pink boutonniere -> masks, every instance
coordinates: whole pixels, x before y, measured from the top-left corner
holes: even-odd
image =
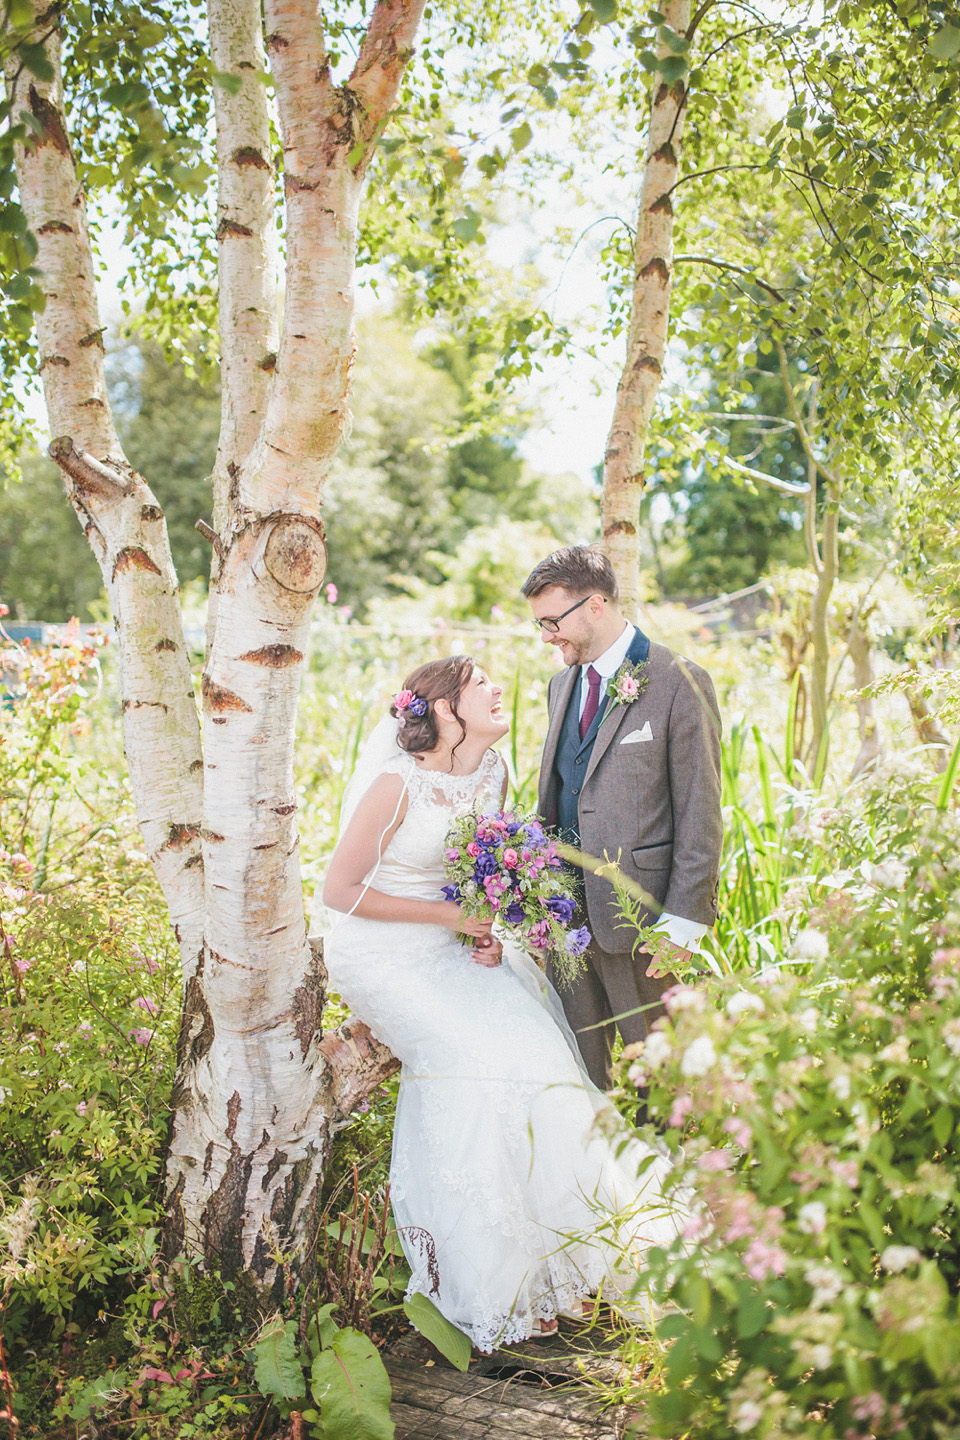
[[[616,673],[606,683],[605,692],[608,702],[604,717],[613,711],[616,707],[632,703],[640,696],[648,684],[649,678],[646,672],[648,661],[637,664],[624,663]]]

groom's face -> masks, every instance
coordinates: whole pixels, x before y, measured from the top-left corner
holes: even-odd
[[[542,642],[556,647],[560,652],[565,664],[569,666],[586,664],[597,657],[605,647],[597,644],[604,611],[604,599],[598,595],[587,597],[584,604],[576,603],[584,597],[557,586],[551,586],[529,600],[535,620],[551,619],[558,621],[559,629],[555,634],[542,626],[540,632]]]

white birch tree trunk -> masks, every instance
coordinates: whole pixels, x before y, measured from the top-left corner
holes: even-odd
[[[658,69],[654,76],[652,101],[634,245],[634,273],[631,313],[626,352],[603,462],[602,541],[619,581],[622,607],[635,617],[639,601],[639,503],[644,485],[643,456],[651,418],[662,379],[667,340],[673,271],[673,208],[671,193],[677,182],[687,89],[684,78],[668,83]],[[691,26],[691,0],[668,0],[660,8],[666,26],[679,36],[686,36]],[[661,62],[676,53],[661,40],[657,55]]]
[[[106,396],[102,339],[83,191],[78,179],[68,136],[60,74],[60,36],[56,29],[44,46],[55,73],[51,82],[41,81],[18,65],[16,51],[9,57],[5,78],[14,111],[27,108],[36,121],[37,135],[29,146],[17,146],[16,162],[21,205],[38,245],[37,264],[47,304],[37,318],[40,370],[51,433],[58,438],[51,450],[60,466],[68,494],[97,559],[110,600],[117,632],[125,746],[140,829],[168,904],[186,967],[195,966],[201,949],[203,887],[199,835],[202,806],[202,769],[197,711],[178,603],[178,591],[162,512],[144,480],[127,464],[117,437]],[[49,30],[51,13],[44,0],[32,0],[38,26]]]
[[[295,712],[311,610],[326,567],[320,492],[346,421],[352,359],[356,225],[364,172],[410,56],[424,0],[378,0],[350,80],[332,85],[315,0],[266,0],[267,37],[281,121],[287,218],[286,297],[282,335],[273,360],[275,283],[270,254],[272,172],[258,70],[263,60],[258,0],[211,0],[210,27],[215,69],[243,76],[239,92],[217,99],[224,412],[217,466],[211,642],[202,684],[204,754],[162,511],[122,455],[107,406],[90,243],[64,113],[57,32],[44,42],[55,78],[44,86],[20,74],[15,102],[31,109],[40,133],[17,157],[21,200],[40,247],[38,259],[47,306],[37,326],[54,455],[103,570],[118,628],[127,751],[140,823],[180,937],[185,989],[168,1167],[170,1214],[166,1245],[280,1288],[298,1266],[332,1136],[361,1098],[397,1066],[393,1057],[356,1021],[321,1040],[325,971],[306,938],[298,858],[293,762]]]
[[[299,867],[293,764],[296,709],[312,606],[325,572],[326,554],[320,517],[321,491],[346,422],[353,353],[356,230],[362,180],[379,128],[393,104],[424,0],[381,0],[374,12],[356,67],[345,86],[332,85],[316,8],[304,0],[266,0],[266,45],[276,86],[284,159],[286,261],[283,327],[261,428],[232,478],[219,541],[223,553],[215,583],[216,622],[203,680],[205,783],[203,829],[206,922],[202,963],[188,996],[168,1170],[173,1222],[169,1240],[230,1270],[246,1269],[265,1282],[297,1270],[334,1130],[345,1119],[344,1105],[376,1084],[397,1064],[361,1025],[319,1043],[325,972],[306,938]]]

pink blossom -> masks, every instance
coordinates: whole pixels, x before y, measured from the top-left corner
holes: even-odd
[[[459,851],[453,848],[447,848],[444,852],[445,858],[449,861],[455,861],[459,859]],[[469,852],[469,846],[468,848],[468,854]]]
[[[128,1032],[130,1037],[139,1045],[145,1047],[149,1045],[155,1034],[154,1030],[147,1028],[135,1028]]]
[[[503,860],[504,865],[511,869],[515,869],[519,862],[519,858],[517,852],[511,848],[504,849]]]
[[[150,998],[141,996],[136,998],[133,1002],[134,1007],[142,1009],[151,1016],[156,1015],[159,1008],[156,1002]]]
[[[675,1128],[681,1128],[686,1118],[693,1110],[693,1100],[687,1093],[680,1093],[674,1100],[668,1122],[669,1126]]]
[[[689,1009],[702,1010],[705,1003],[704,998],[700,992],[693,987],[681,984],[677,984],[666,990],[661,998],[668,1012],[672,1016],[681,1011]]]
[[[749,1124],[739,1117],[730,1117],[724,1123],[723,1127],[726,1133],[730,1135],[738,1145],[744,1149],[748,1148],[752,1140],[752,1130]]]
[[[529,864],[533,858],[531,850],[528,848],[524,847],[521,852],[521,859],[525,864]]]
[[[466,854],[472,858],[476,858],[480,852],[479,845],[474,841],[470,841],[466,847]],[[453,852],[455,856],[457,852]]]
[[[498,604],[491,605],[491,618],[498,621],[504,617],[504,612],[503,607]]]
[[[397,710],[405,710],[409,705],[413,698],[413,692],[408,689],[404,689],[397,693],[394,699],[394,705]]]
[[[856,1421],[876,1422],[882,1421],[886,1413],[886,1403],[883,1397],[877,1391],[873,1391],[868,1394],[855,1397],[851,1403],[851,1413]]]
[[[715,1148],[706,1151],[698,1158],[698,1167],[708,1173],[720,1173],[730,1168],[733,1158],[729,1151]]]
[[[507,833],[507,823],[502,817],[496,816],[491,816],[488,822],[490,828],[495,832],[502,834]]]
[[[76,1105],[76,1113],[81,1116],[86,1116],[88,1106],[86,1101],[82,1101]]]
[[[851,1188],[855,1188],[859,1179],[859,1166],[855,1160],[843,1161],[833,1159],[828,1162],[828,1168],[835,1177]]]
[[[734,1200],[730,1209],[728,1223],[724,1238],[729,1243],[739,1239],[750,1238],[754,1236],[756,1232],[755,1206],[751,1197],[744,1195],[737,1195]]]
[[[754,1238],[748,1247],[743,1258],[745,1268],[753,1280],[761,1282],[772,1276],[782,1275],[786,1270],[787,1256],[779,1246],[769,1244],[758,1238]]]
[[[692,1241],[697,1240],[708,1228],[708,1223],[705,1217],[701,1214],[693,1214],[681,1231],[683,1240]]]
[[[618,682],[618,690],[620,695],[626,698],[632,698],[636,696],[639,690],[638,682],[633,676],[625,675]]]
[[[338,589],[335,583],[328,582],[325,589],[327,604],[336,605],[338,598]]]
[[[34,963],[30,958],[20,958],[13,962],[14,967],[20,975],[27,973]]]

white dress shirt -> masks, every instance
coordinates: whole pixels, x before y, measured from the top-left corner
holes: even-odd
[[[589,683],[587,672],[591,665],[604,683],[613,677],[623,664],[634,637],[634,627],[626,620],[623,632],[602,655],[581,667],[579,706],[578,715],[582,716],[586,704]],[[653,928],[666,934],[667,938],[680,948],[698,952],[702,939],[709,929],[707,925],[663,911]]]

